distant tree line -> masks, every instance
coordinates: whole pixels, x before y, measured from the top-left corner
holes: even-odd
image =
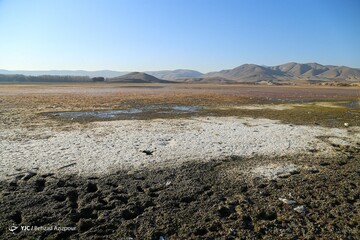
[[[93,76],[92,81],[97,82],[104,82],[105,80],[105,78],[103,77],[94,77]]]
[[[67,76],[49,75],[33,76],[29,76],[17,74],[16,75],[0,74],[0,82],[50,82],[48,83],[55,82],[84,82],[99,81],[99,78],[95,80],[87,76]]]

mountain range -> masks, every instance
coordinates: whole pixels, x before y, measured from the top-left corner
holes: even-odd
[[[239,82],[258,82],[262,81],[275,82],[299,80],[326,81],[360,81],[360,69],[346,67],[344,66],[337,66],[323,65],[316,63],[308,63],[304,64],[292,62],[276,66],[263,66],[252,64],[245,64],[230,70],[224,70],[217,72],[211,72],[203,75],[202,78],[218,77]]]
[[[0,82],[4,81],[12,75],[19,74],[27,76],[42,76],[42,81],[45,75],[70,76],[84,76],[88,77],[88,81],[95,77],[104,77],[106,82],[139,83],[165,83],[174,82],[201,83],[205,82],[216,83],[255,83],[264,82],[277,83],[298,81],[314,83],[313,82],[333,81],[360,82],[360,69],[343,66],[322,65],[317,63],[298,63],[292,62],[275,66],[265,66],[253,64],[245,64],[235,68],[216,72],[211,72],[204,74],[200,72],[192,70],[181,69],[170,71],[161,71],[133,72],[120,72],[107,70],[99,71],[69,71],[67,70],[63,71],[59,70],[51,71],[14,71],[0,70]],[[34,77],[31,78],[32,82]]]
[[[53,75],[62,76],[80,76],[97,77],[112,78],[122,76],[132,72],[126,71],[117,71],[105,70],[95,71],[73,70],[56,70],[40,71],[36,71],[18,70],[12,71],[0,69],[0,74],[11,75],[17,74],[29,76]],[[200,72],[192,70],[180,69],[175,70],[155,71],[146,71],[143,73],[149,74],[157,78],[161,79],[170,80],[174,80],[184,78],[188,78],[201,77],[203,74]]]
[[[94,71],[74,70],[49,70],[41,71],[19,70],[14,70],[12,71],[8,70],[0,69],[0,74],[13,75],[17,74],[21,75],[32,76],[51,75],[62,76],[78,76],[99,77],[103,77],[108,78],[117,77],[126,74],[130,72],[123,72],[107,70]]]

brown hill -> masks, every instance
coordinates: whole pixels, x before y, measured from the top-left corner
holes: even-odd
[[[203,74],[200,72],[192,70],[182,69],[177,69],[177,70],[157,71],[147,71],[146,73],[151,75],[160,79],[168,80],[172,81],[173,80],[181,79],[198,78],[202,76]]]
[[[140,72],[134,72],[118,77],[110,78],[106,80],[107,82],[118,83],[171,83],[171,81],[163,80],[157,78],[148,74]]]
[[[310,63],[302,64],[294,62],[270,67],[251,64],[245,64],[230,70],[224,70],[217,72],[213,72],[203,75],[204,79],[215,77],[223,78],[239,82],[259,82],[263,81],[274,82],[281,82],[295,80],[309,80],[332,81],[360,81],[360,69],[346,67],[330,66],[326,66],[316,63]]]
[[[355,80],[355,81],[360,79],[360,70],[352,68],[342,66],[340,67],[333,67],[328,70],[329,71],[324,72],[319,75],[318,76],[322,78],[342,79],[347,80]]]
[[[224,78],[229,80],[233,80],[239,82],[256,82],[264,80],[268,81],[275,80],[276,80],[278,73],[270,68],[257,65],[253,64],[245,64],[230,70],[223,70],[219,72],[216,72],[205,74],[205,78],[217,77]]]

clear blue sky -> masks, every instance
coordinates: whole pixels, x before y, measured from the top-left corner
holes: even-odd
[[[184,68],[206,72],[232,68],[245,63],[253,63],[263,65],[276,65],[292,61],[299,62],[317,62],[323,64],[344,65],[360,68],[360,0],[225,0],[4,0],[0,0],[0,69],[19,70],[81,69],[88,70],[98,70],[102,69],[136,71],[173,69]]]

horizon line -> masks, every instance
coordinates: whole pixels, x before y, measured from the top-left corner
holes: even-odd
[[[236,66],[232,68],[226,68],[219,70],[214,70],[206,72],[203,72],[195,69],[187,68],[166,69],[160,70],[141,70],[143,71],[137,70],[124,70],[102,69],[96,70],[74,69],[30,69],[32,70],[26,69],[6,69],[0,68],[0,70],[5,71],[29,71],[33,72],[40,71],[73,71],[98,72],[102,71],[123,72],[145,72],[166,71],[187,70],[196,71],[202,73],[202,74],[207,73],[220,71],[225,70],[229,70],[245,65],[254,65],[268,67],[273,67],[292,63],[301,64],[318,64],[324,66],[345,67],[360,69],[360,67],[355,67],[344,65],[323,64],[316,62],[299,62],[292,61],[281,64],[275,65],[270,65],[251,63],[246,63],[239,65]]]

